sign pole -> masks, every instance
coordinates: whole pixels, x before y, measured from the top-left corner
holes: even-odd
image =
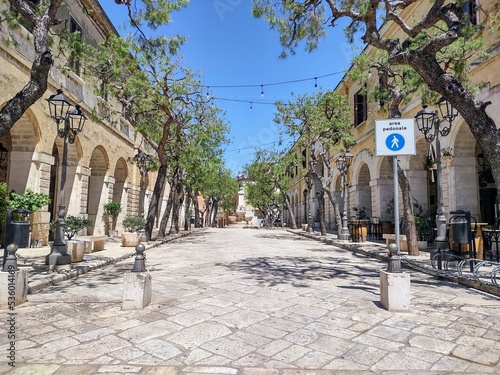
[[[393,169],[394,179],[393,177],[394,185],[394,209],[395,231],[395,242],[397,246],[397,255],[400,256],[400,238],[399,215],[399,200],[398,195],[399,197],[398,190],[399,189],[398,182],[398,163],[397,156],[393,156]]]

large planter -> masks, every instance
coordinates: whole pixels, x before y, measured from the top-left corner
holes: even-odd
[[[71,241],[67,241],[67,252],[71,257],[71,262],[74,263],[83,261],[83,259],[85,251],[85,245],[83,241],[73,240],[69,240]]]
[[[141,241],[142,235],[142,233],[138,232],[123,232],[121,235],[122,242],[122,246],[125,247],[134,247],[138,245]]]

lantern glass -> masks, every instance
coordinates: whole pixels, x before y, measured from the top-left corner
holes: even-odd
[[[415,117],[417,124],[418,130],[426,136],[432,131],[436,117],[436,113],[435,112],[428,109],[426,105],[424,105],[422,110],[419,111]]]
[[[443,119],[447,121],[450,125],[457,116],[459,111],[452,107],[451,103],[450,103],[443,97],[441,97],[437,104],[438,104],[441,115]]]
[[[71,105],[70,103],[63,94],[61,89],[58,89],[56,94],[50,96],[47,100],[49,104],[49,108],[50,114],[53,120],[58,124],[65,120],[69,109]]]
[[[69,126],[71,130],[75,135],[79,133],[83,130],[84,125],[87,118],[83,113],[80,106],[76,104],[75,108],[68,112],[67,117],[68,122],[69,120]]]

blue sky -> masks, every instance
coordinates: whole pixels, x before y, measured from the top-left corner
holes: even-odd
[[[227,112],[225,116],[231,128],[229,136],[232,142],[226,149],[225,155],[226,165],[235,174],[242,170],[245,164],[252,161],[255,148],[272,148],[279,138],[277,125],[273,121],[275,110],[273,103],[278,100],[290,101],[292,92],[297,95],[314,93],[315,81],[320,89],[334,89],[350,65],[350,59],[353,53],[343,34],[342,28],[330,29],[328,36],[313,53],[307,53],[300,47],[296,54],[284,59],[279,58],[281,51],[278,34],[270,29],[265,20],[253,18],[251,11],[252,0],[191,0],[187,8],[171,15],[173,22],[161,30],[168,35],[180,34],[188,37],[187,43],[181,48],[181,53],[184,57],[186,66],[202,73],[204,85],[209,87],[210,96],[217,98],[217,106]],[[119,26],[125,18],[124,7],[116,5],[113,0],[100,0],[101,4],[116,27],[120,30]],[[216,87],[218,86],[255,86],[251,87]]]

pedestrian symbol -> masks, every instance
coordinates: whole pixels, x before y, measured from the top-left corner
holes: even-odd
[[[401,150],[404,146],[405,145],[405,141],[403,136],[397,133],[394,133],[389,135],[386,139],[386,145],[389,150],[393,151],[397,151]]]

